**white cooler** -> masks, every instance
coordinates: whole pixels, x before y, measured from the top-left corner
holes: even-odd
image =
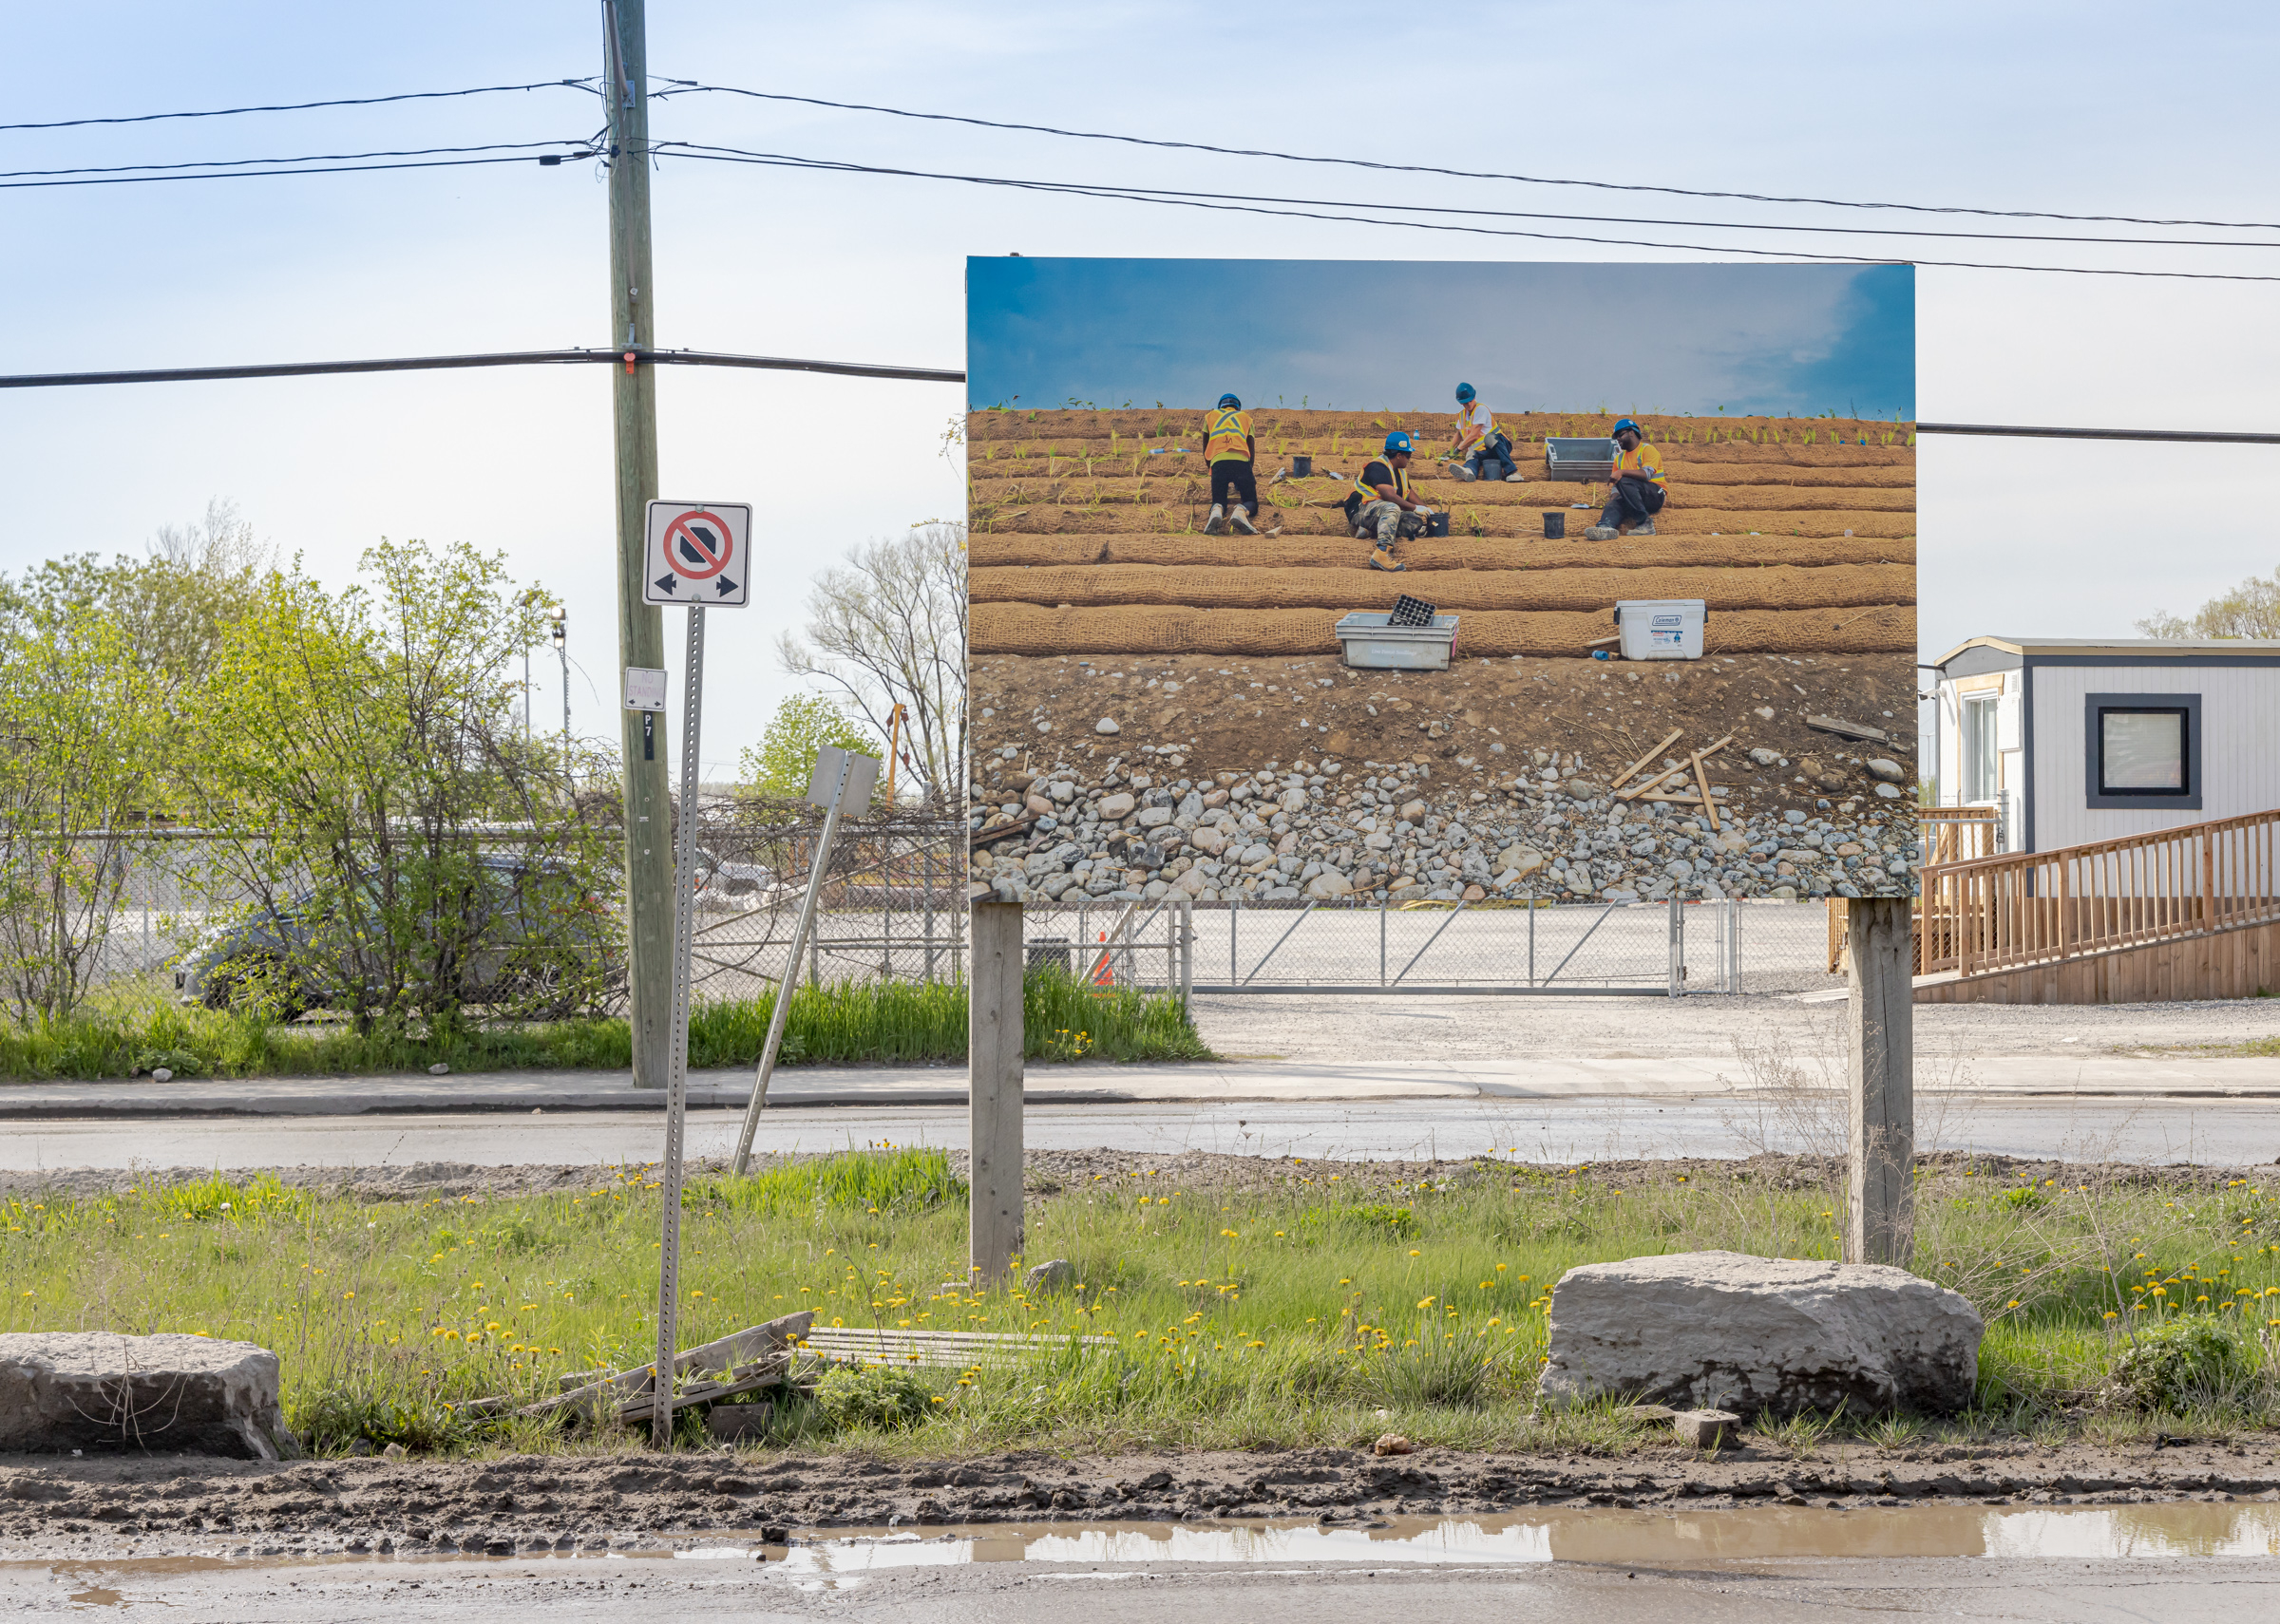
[[[1707,608],[1704,600],[1620,600],[1614,609],[1621,656],[1626,660],[1698,659],[1702,655]]]

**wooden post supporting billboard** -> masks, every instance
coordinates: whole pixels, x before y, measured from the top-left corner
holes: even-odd
[[[1913,1255],[1912,966],[1910,903],[1907,898],[1857,898],[1847,902],[1849,949],[1849,1206],[1845,1249],[1846,1261],[1908,1266]]]
[[[970,1027],[970,1284],[978,1288],[1005,1278],[1023,1247],[1023,941],[1020,905],[978,900],[971,906],[972,955]]]

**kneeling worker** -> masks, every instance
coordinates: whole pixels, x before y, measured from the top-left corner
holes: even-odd
[[[1375,569],[1398,572],[1407,568],[1393,557],[1397,541],[1419,535],[1433,510],[1415,500],[1406,471],[1415,449],[1410,435],[1396,430],[1387,435],[1382,455],[1365,463],[1343,505],[1357,538],[1375,538],[1369,563]]]
[[[1610,497],[1598,524],[1586,529],[1585,539],[1605,541],[1621,538],[1625,521],[1632,526],[1629,533],[1633,538],[1657,535],[1653,516],[1663,507],[1667,493],[1666,481],[1657,450],[1644,440],[1637,423],[1627,417],[1618,421],[1610,434],[1619,448],[1611,472]]]
[[[1222,535],[1229,522],[1244,535],[1259,534],[1251,520],[1259,512],[1259,502],[1254,470],[1255,447],[1251,418],[1232,393],[1221,396],[1216,408],[1206,416],[1204,431],[1210,468],[1212,506],[1204,532],[1207,535]],[[1230,517],[1227,512],[1231,499],[1241,499]]]
[[[1477,400],[1475,389],[1468,383],[1459,383],[1454,393],[1459,406],[1453,441],[1454,472],[1459,480],[1470,481],[1480,479],[1523,482],[1512,457],[1512,443],[1508,435],[1499,430],[1489,408]]]

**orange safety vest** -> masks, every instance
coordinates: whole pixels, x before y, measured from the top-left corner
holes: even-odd
[[[1206,453],[1211,462],[1226,460],[1249,461],[1251,454],[1248,443],[1253,433],[1251,419],[1247,412],[1234,408],[1215,408],[1208,425]]]
[[[1390,458],[1382,454],[1365,461],[1362,473],[1358,473],[1353,482],[1353,489],[1358,495],[1362,505],[1384,500],[1376,487],[1365,482],[1364,477],[1369,462],[1383,463],[1393,475],[1393,481],[1397,496],[1407,499],[1412,495],[1407,471],[1391,463]]]

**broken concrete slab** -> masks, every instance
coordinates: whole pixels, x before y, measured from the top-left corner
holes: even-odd
[[[179,1452],[271,1461],[301,1458],[301,1445],[286,1426],[279,1402],[279,1363],[276,1354],[255,1344],[178,1333],[133,1335],[96,1331],[0,1333],[0,1451],[34,1453]]]
[[[1729,1252],[1705,1252],[1630,1259],[1572,1269],[1553,1289],[1542,1390],[1553,1399],[1582,1400],[1606,1396],[1687,1408],[1725,1409],[1744,1415],[1847,1408],[1855,1414],[1900,1410],[1948,1414],[1970,1402],[1984,1322],[1966,1298],[1894,1267],[1756,1257]]]

